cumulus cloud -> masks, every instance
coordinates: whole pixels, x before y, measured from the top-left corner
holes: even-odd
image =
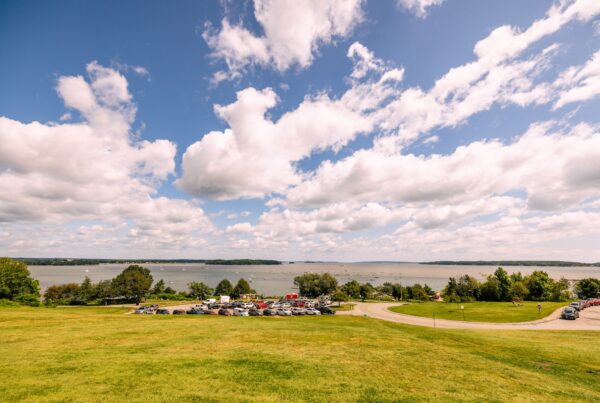
[[[63,76],[58,79],[56,89],[59,96],[72,113],[77,113],[82,118],[77,123],[47,124],[37,122],[25,123],[0,116],[0,187],[4,190],[0,195],[0,222],[10,225],[32,222],[40,224],[66,224],[76,221],[98,221],[119,227],[124,221],[129,231],[125,236],[128,241],[159,239],[163,241],[176,241],[195,231],[209,230],[211,226],[201,209],[186,201],[154,196],[161,183],[174,173],[176,145],[167,140],[136,140],[131,130],[136,111],[125,77],[112,69],[91,61],[86,68],[88,77],[78,76]]]
[[[398,6],[406,9],[421,18],[425,18],[427,15],[428,9],[434,6],[438,6],[442,4],[445,0],[396,0]]]
[[[213,51],[212,56],[225,61],[229,70],[217,72],[213,78],[214,82],[239,77],[248,66],[258,65],[264,67],[272,67],[279,71],[284,71],[295,65],[304,68],[311,64],[319,48],[323,45],[329,44],[337,38],[345,38],[363,18],[362,0],[338,0],[330,1],[308,0],[254,0],[254,16],[264,32],[262,36],[257,35],[240,24],[231,23],[227,18],[223,19],[220,30],[207,25],[202,37]]]

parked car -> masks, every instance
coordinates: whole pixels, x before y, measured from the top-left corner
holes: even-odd
[[[135,309],[133,313],[136,314],[141,314],[145,313],[146,309],[145,307],[142,307]]]
[[[575,301],[571,303],[570,304],[569,306],[574,308],[575,310],[580,311],[582,310],[582,306],[579,301]]]
[[[331,315],[335,314],[335,311],[332,309],[326,306],[322,306],[318,308],[317,309],[322,313],[320,314],[327,315]]]
[[[233,311],[233,315],[236,316],[249,316],[249,311],[243,308],[234,308]]]
[[[277,314],[276,310],[274,309],[268,308],[263,311],[264,316],[276,316]]]
[[[297,308],[292,308],[292,314],[295,316],[302,316],[306,315],[306,311],[304,308],[300,308],[296,307]]]
[[[579,313],[575,308],[571,307],[567,307],[562,311],[561,315],[561,319],[574,320],[578,318],[579,317]]]
[[[292,316],[292,312],[291,309],[287,308],[279,308],[281,309],[277,309],[277,311],[276,311],[278,316]]]
[[[174,310],[173,311],[173,315],[181,315],[186,314],[186,311],[182,309],[176,309]]]
[[[166,315],[170,314],[170,311],[168,309],[164,308],[159,308],[156,310],[156,314],[168,314]]]
[[[225,308],[222,308],[218,310],[218,314],[224,316],[231,316],[231,311],[229,309]]]
[[[250,309],[249,312],[249,316],[263,316],[263,312],[261,310],[257,309]]]
[[[204,315],[217,315],[218,313],[217,311],[210,309],[206,309],[202,311]]]
[[[306,309],[306,314],[309,315],[321,315],[321,312],[318,310],[314,308],[310,308]]]
[[[198,315],[203,314],[203,310],[199,308],[195,307],[190,309],[185,313],[193,315]]]

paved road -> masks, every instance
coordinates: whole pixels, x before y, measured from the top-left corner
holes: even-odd
[[[439,319],[435,319],[435,327],[440,328],[467,329],[504,329],[527,330],[596,330],[600,331],[600,307],[590,307],[580,313],[580,318],[574,321],[563,320],[559,319],[562,308],[557,310],[547,317],[537,321],[516,323],[496,323],[468,322]],[[421,326],[434,327],[434,323],[433,318],[422,317],[391,312],[388,308],[392,306],[397,306],[399,303],[357,303],[352,311],[341,311],[337,314],[341,314],[370,317],[393,322]]]

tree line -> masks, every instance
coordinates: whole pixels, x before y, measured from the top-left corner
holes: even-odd
[[[545,271],[535,271],[525,277],[519,272],[510,274],[500,266],[493,274],[488,276],[484,282],[480,282],[470,275],[464,275],[457,278],[451,277],[443,292],[444,300],[448,302],[493,301],[521,301],[525,300],[538,301],[566,301],[572,299],[573,295],[570,289],[570,282],[566,279],[553,280]],[[600,297],[600,280],[592,278],[586,278],[576,282],[574,289],[575,294],[582,299]]]

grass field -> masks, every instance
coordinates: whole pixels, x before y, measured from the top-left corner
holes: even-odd
[[[71,308],[0,308],[0,396],[2,401],[103,401],[257,401],[432,401],[600,401],[600,334],[592,332],[464,331],[421,328],[352,316],[264,318],[123,315],[124,309],[75,307]]]
[[[461,312],[460,305],[464,306],[464,318],[466,321],[483,322],[520,322],[538,320],[538,314],[537,302],[526,301],[520,306],[515,306],[510,302],[487,302],[453,303],[435,302],[415,303],[389,308],[394,312],[425,317],[432,317],[434,312],[436,318],[463,321],[463,312]],[[564,302],[541,302],[542,308],[539,318],[543,318],[549,315],[557,309],[568,304]]]

